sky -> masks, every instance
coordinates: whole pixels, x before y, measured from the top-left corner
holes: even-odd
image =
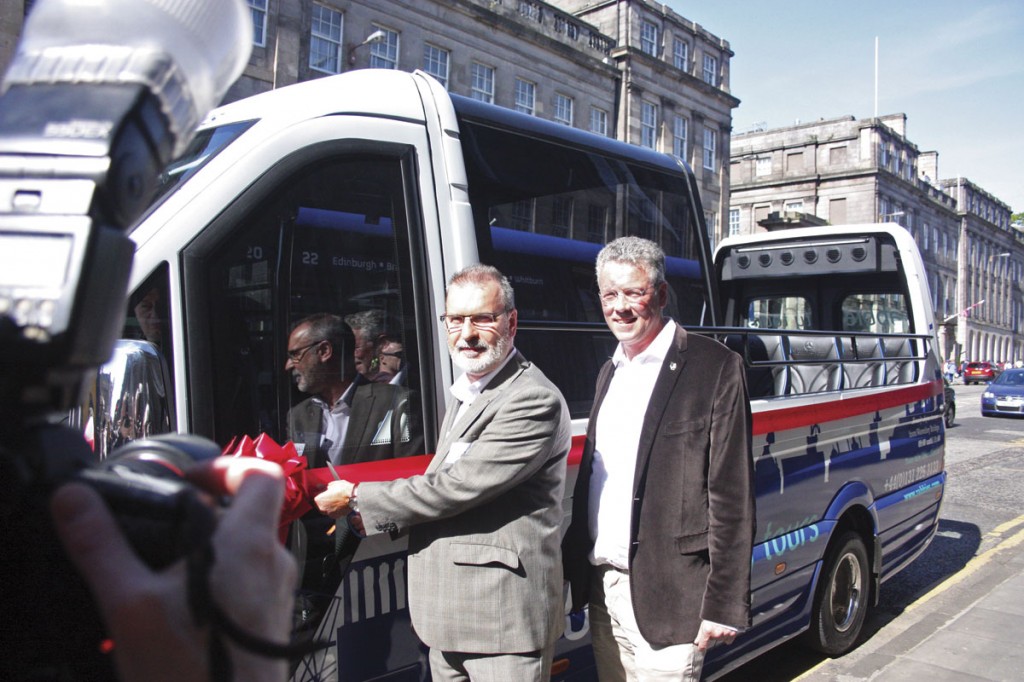
[[[907,114],[906,138],[922,152],[937,151],[939,176],[943,179],[963,176],[1011,207],[1014,213],[1024,212],[1024,3],[1020,0],[862,0],[853,3],[834,0],[668,0],[667,5],[685,18],[696,22],[715,36],[727,40],[735,56],[730,59],[730,92],[742,102],[733,112],[733,133],[742,133],[760,125],[773,128],[850,115],[862,120],[875,115],[875,42],[878,37],[877,115]]]

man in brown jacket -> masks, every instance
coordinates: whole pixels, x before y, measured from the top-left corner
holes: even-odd
[[[724,346],[705,337],[689,334],[663,313],[669,295],[662,249],[651,241],[626,236],[606,245],[597,258],[598,284],[605,321],[620,343],[613,357],[601,370],[573,501],[572,523],[563,544],[564,571],[571,584],[575,610],[589,604],[591,634],[601,680],[699,680],[706,648],[731,641],[749,624],[751,556],[755,526],[753,463],[750,450],[751,418],[742,359]]]

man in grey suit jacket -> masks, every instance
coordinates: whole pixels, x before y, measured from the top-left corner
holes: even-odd
[[[353,349],[355,345],[354,332],[339,316],[322,313],[307,317],[296,324],[289,336],[285,369],[292,372],[299,390],[312,395],[290,409],[287,415],[288,437],[307,459],[310,468],[324,467],[328,458],[335,464],[349,464],[423,453],[421,430],[415,422],[414,410],[410,409],[410,390],[403,386],[369,383],[356,372]]]
[[[414,629],[430,650],[431,673],[434,680],[549,680],[554,644],[563,629],[562,574],[559,550],[567,452],[572,441],[567,405],[557,388],[512,346],[518,322],[512,289],[505,277],[491,266],[477,265],[455,274],[448,285],[444,322],[452,361],[465,372],[454,384],[436,454],[424,475],[387,482],[333,482],[315,499],[320,510],[337,519],[349,513],[352,524],[368,533],[409,533],[409,607]]]
[[[687,332],[662,314],[668,299],[663,251],[656,244],[636,237],[623,237],[608,244],[597,257],[599,294],[606,322],[620,343],[615,355],[600,371],[583,456],[574,491],[572,521],[563,545],[566,578],[570,579],[575,610],[588,604],[595,657],[602,682],[633,680],[699,680],[706,648],[717,643],[729,643],[749,624],[751,556],[755,522],[750,410],[742,358],[714,340]]]

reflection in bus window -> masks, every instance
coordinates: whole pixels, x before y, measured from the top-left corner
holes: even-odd
[[[857,293],[847,296],[842,303],[843,331],[866,332],[877,334],[909,334],[911,328],[906,298],[902,294],[894,293],[885,294],[869,293]]]
[[[208,328],[210,412],[218,418],[207,426],[216,441],[223,444],[240,435],[270,434],[278,443],[292,440],[313,466],[325,466],[327,457],[346,463],[425,453],[419,371],[419,345],[412,288],[405,188],[401,159],[361,155],[319,161],[261,193],[263,198],[214,245],[196,244],[189,253],[204,268],[207,287],[218,295],[207,298],[204,328]],[[373,380],[379,368],[379,347],[385,337],[401,344],[407,367],[404,387]],[[302,344],[295,340],[297,326],[320,314],[338,322],[329,339],[323,325],[301,330]],[[360,447],[350,449],[346,436]],[[322,378],[333,371],[333,383]]]
[[[746,317],[742,321],[743,326],[765,329],[794,330],[803,330],[816,329],[814,317],[810,302],[806,298],[797,296],[770,296],[750,299],[746,308]]]

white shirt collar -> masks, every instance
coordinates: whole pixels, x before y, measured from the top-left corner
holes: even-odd
[[[357,381],[352,381],[336,402],[332,405],[328,406],[326,401],[318,395],[312,396],[313,402],[326,409],[335,410],[344,406],[350,408]]]
[[[472,382],[466,373],[461,374],[453,383],[450,390],[451,394],[464,405],[469,405],[479,395],[498,372],[505,367],[517,351],[514,346],[498,367],[476,380]]]
[[[674,341],[677,326],[672,318],[666,318],[664,326],[652,342],[640,353],[630,360],[626,357],[622,344],[619,343],[612,357],[612,361],[616,368],[628,363],[640,364],[655,363],[659,365],[663,363]]]

